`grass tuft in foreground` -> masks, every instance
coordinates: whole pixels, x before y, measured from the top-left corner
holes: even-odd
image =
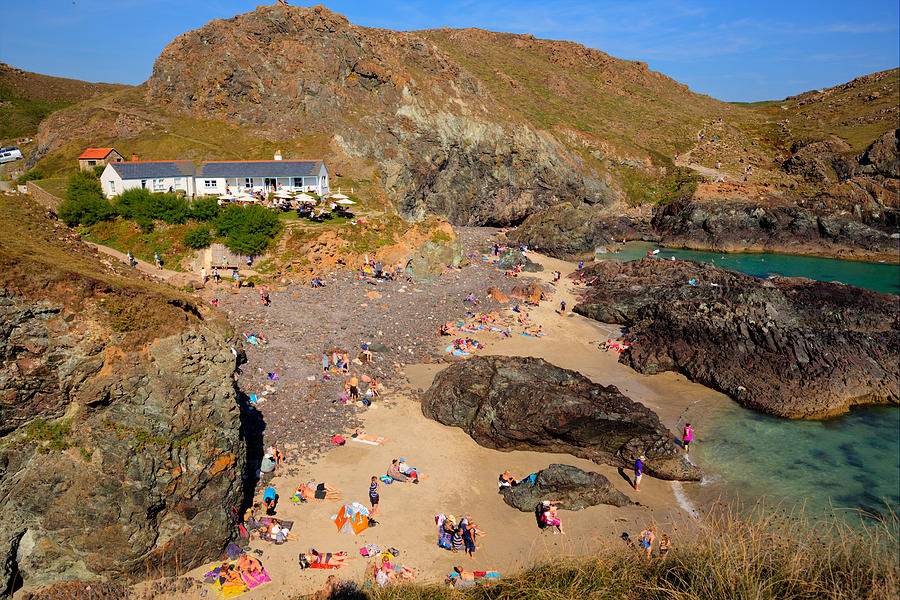
[[[444,599],[499,600],[565,600],[648,599],[686,600],[717,599],[742,600],[896,599],[898,595],[898,518],[893,512],[855,527],[841,518],[812,518],[801,509],[791,510],[759,504],[745,517],[737,510],[721,506],[702,519],[701,526],[693,537],[674,539],[667,560],[650,559],[618,540],[600,549],[596,555],[580,559],[564,557],[488,587],[479,587],[469,590],[452,590],[442,585],[393,587],[371,593],[373,600],[440,600]]]

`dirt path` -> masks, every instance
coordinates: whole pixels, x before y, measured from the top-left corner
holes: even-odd
[[[159,269],[154,265],[142,260],[135,258],[136,264],[135,268],[140,271],[174,286],[179,287],[186,285],[191,281],[197,281],[196,277],[189,273],[184,273],[166,269]],[[112,248],[91,242],[84,242],[100,252],[127,264],[128,260],[126,254]]]
[[[700,141],[695,146],[683,153],[674,161],[676,165],[691,169],[706,177],[713,178],[717,180],[721,179],[732,182],[739,182],[739,179],[721,170],[704,166],[690,162],[690,158],[693,152],[701,146]],[[696,137],[699,138],[702,130],[697,132]]]

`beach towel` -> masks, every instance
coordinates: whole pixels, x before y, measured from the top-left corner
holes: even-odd
[[[451,352],[453,356],[461,357],[464,356],[468,356],[471,354],[460,350],[455,350]]]
[[[531,334],[522,332],[520,335],[528,337],[536,337],[534,338],[541,337],[542,337],[546,334]]]
[[[243,575],[244,585],[236,584],[230,582],[224,585],[219,577],[221,567],[218,566],[202,576],[208,580],[215,580],[212,584],[216,595],[220,599],[225,600],[236,597],[245,592],[256,588],[272,580],[263,566],[260,573],[253,577]],[[234,559],[227,564],[235,564],[238,560]]]
[[[363,440],[356,438],[351,438],[351,441],[355,441],[356,442],[365,444],[379,446],[377,445],[382,445],[377,442],[368,440]]]

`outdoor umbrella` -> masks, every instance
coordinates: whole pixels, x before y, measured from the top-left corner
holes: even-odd
[[[341,199],[339,199],[334,203],[341,205],[353,205],[357,204],[353,201],[345,198]]]
[[[339,200],[344,199],[348,199],[348,196],[338,193],[337,193],[330,196],[331,199],[337,199]]]

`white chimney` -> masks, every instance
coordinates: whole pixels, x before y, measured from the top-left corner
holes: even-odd
[[[274,155],[274,160],[278,161],[282,160],[282,155],[280,150],[277,150]]]

